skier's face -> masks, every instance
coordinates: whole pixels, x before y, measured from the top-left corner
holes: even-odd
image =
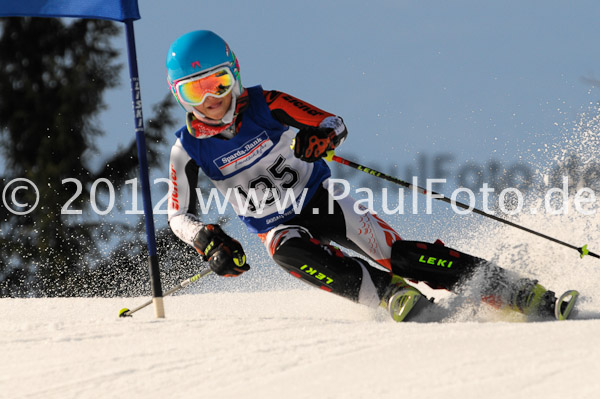
[[[203,103],[194,107],[198,111],[208,118],[212,119],[217,121],[222,119],[225,115],[229,108],[231,104],[232,98],[232,91],[229,94],[221,98],[217,98],[210,96],[206,97]]]

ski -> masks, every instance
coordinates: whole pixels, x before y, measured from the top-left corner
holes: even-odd
[[[569,290],[562,294],[556,301],[554,315],[557,320],[567,320],[570,316],[575,315],[576,311],[573,311],[574,306],[579,296],[579,292],[575,290]]]

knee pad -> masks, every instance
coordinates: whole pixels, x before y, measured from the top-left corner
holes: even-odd
[[[430,287],[451,290],[468,277],[483,263],[488,263],[482,259],[445,247],[441,242],[433,244],[415,241],[401,241],[395,242],[392,246],[391,263],[393,273],[409,279],[427,283]]]
[[[338,249],[330,245],[323,244],[315,239],[292,238],[279,245],[273,255],[273,259],[276,263],[295,277],[329,292],[337,294],[358,302],[363,276],[363,267],[360,260],[345,255]],[[368,267],[368,272],[376,287],[382,286],[390,280],[389,273]]]

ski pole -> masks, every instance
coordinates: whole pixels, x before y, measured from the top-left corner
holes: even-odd
[[[213,271],[210,269],[206,269],[201,272],[181,282],[176,286],[172,288],[163,294],[164,297],[168,296],[184,288],[190,284],[211,273]],[[132,310],[125,308],[121,309],[119,313],[119,317],[131,317],[132,314],[148,306],[153,303],[153,300],[150,300]]]
[[[415,190],[422,194],[429,194],[435,196],[432,198],[438,199],[450,204],[453,204],[463,209],[470,210],[474,213],[478,214],[527,232],[572,249],[577,250],[580,254],[580,259],[587,255],[600,259],[600,255],[590,251],[587,248],[587,244],[579,247],[573,245],[528,228],[486,212],[469,206],[460,202],[448,198],[443,195],[433,191],[427,191],[426,189],[373,169],[335,155],[334,151],[329,151],[324,159],[328,161],[334,161],[351,167],[365,173],[391,182],[412,190]]]

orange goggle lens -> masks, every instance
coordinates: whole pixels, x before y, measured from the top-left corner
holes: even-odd
[[[180,101],[184,102],[190,105],[199,105],[203,103],[208,95],[219,98],[227,95],[233,89],[234,79],[228,68],[224,68],[207,75],[193,78],[176,83],[176,92]]]

